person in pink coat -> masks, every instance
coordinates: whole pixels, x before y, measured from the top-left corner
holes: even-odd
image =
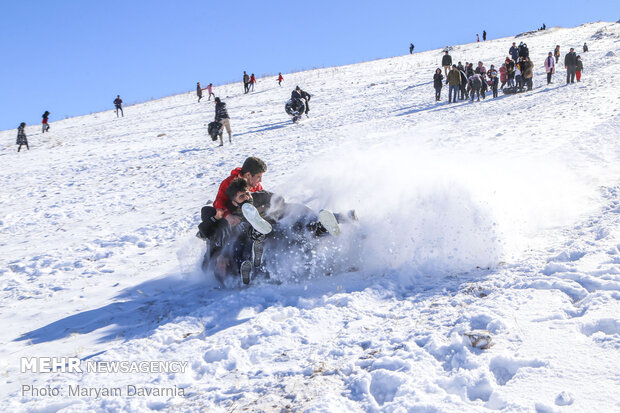
[[[551,82],[552,76],[552,74],[555,73],[555,61],[552,52],[549,52],[547,57],[544,62],[544,66],[547,74],[547,84],[553,83]]]
[[[508,76],[506,66],[505,62],[499,69],[500,76],[500,80],[501,84],[500,89],[503,89],[506,84],[508,81]]]

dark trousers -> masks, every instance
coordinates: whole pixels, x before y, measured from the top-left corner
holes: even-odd
[[[123,110],[121,106],[115,106],[116,110],[116,114],[118,118],[118,112],[120,109],[122,117],[124,117],[124,115]]]
[[[527,85],[527,91],[532,90],[533,85],[533,81],[532,78],[526,78],[525,81],[526,87]]]
[[[492,86],[493,98],[499,97],[498,96],[498,90],[497,85],[493,85],[495,86]]]
[[[471,98],[472,102],[474,100],[474,96],[477,95],[477,99],[479,102],[480,98],[480,88],[478,87],[473,87],[471,91]]]
[[[547,75],[547,84],[550,84],[551,82],[552,76],[552,72],[548,72]]]
[[[435,87],[435,95],[436,101],[439,101],[440,99],[441,91],[442,87]]]
[[[28,150],[29,150],[29,148],[28,143],[24,143],[26,144],[19,144],[18,149],[17,151],[20,152],[22,145],[25,145]]]
[[[571,65],[567,66],[567,84],[570,83],[574,83],[575,79],[576,71],[576,65]]]
[[[244,83],[244,93],[248,93],[249,91],[249,83]]]
[[[466,84],[461,84],[460,87],[460,100],[464,100],[468,98],[467,90],[466,88]]]

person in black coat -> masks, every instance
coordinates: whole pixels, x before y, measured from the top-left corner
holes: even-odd
[[[512,44],[512,45],[509,50],[509,53],[512,59],[512,60],[517,61],[519,56],[519,50],[514,41]]]
[[[124,117],[124,115],[122,105],[123,102],[119,95],[117,95],[117,98],[112,102],[114,103],[117,116],[118,118],[118,112],[120,109],[122,117]]]
[[[225,127],[227,132],[229,136],[229,142],[232,143],[232,136],[230,123],[230,119],[226,107],[226,103],[222,102],[218,96],[215,99],[216,106],[215,104],[215,121],[221,123]],[[220,133],[220,145],[218,146],[223,146],[223,137]]]
[[[26,122],[21,122],[18,128],[18,132],[16,142],[17,145],[19,145],[17,151],[20,152],[22,144],[23,145],[25,145],[29,151],[29,147],[27,139],[25,132]]]
[[[577,63],[577,56],[574,50],[574,48],[570,48],[569,54],[568,52],[565,57],[564,65],[567,70],[567,84],[574,83],[575,79]]]
[[[483,30],[483,41],[486,41],[487,34],[485,30]]]
[[[518,49],[519,53],[519,57],[524,59],[527,57],[529,57],[529,50],[526,44],[525,43],[521,43]]]
[[[311,96],[308,92],[304,91],[298,86],[296,86],[296,89],[292,92],[291,96],[291,100],[293,101],[300,100],[298,101],[303,101],[305,105],[305,114],[307,115],[309,111],[309,101],[311,97]]]
[[[411,43],[409,48],[410,54],[412,54],[414,49],[414,47],[413,43]]]
[[[436,101],[440,101],[441,90],[443,85],[443,80],[444,76],[442,75],[441,70],[440,68],[437,68],[433,78],[435,91],[435,95]]]

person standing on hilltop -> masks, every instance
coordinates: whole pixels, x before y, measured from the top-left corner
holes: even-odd
[[[221,123],[225,127],[227,132],[229,136],[229,142],[232,143],[232,136],[230,123],[230,119],[226,107],[226,103],[222,102],[219,97],[215,97],[215,121]],[[223,137],[220,133],[220,145],[218,146],[223,146]]]
[[[483,41],[486,41],[487,35],[486,31],[484,29],[483,31]]]
[[[545,60],[544,65],[547,75],[547,84],[551,84],[552,76],[553,73],[555,73],[555,62],[551,51],[550,53],[549,51],[548,56]]]
[[[249,83],[250,79],[245,70],[243,73],[244,92],[246,95],[249,91]]]
[[[283,77],[281,72],[279,72],[278,79],[277,78],[279,86],[281,87],[281,82],[283,81]]]
[[[49,131],[50,127],[48,123],[48,120],[50,113],[49,111],[45,111],[43,115],[42,116],[42,133],[44,133],[47,131]]]
[[[451,66],[452,66],[452,59],[448,52],[448,50],[445,50],[445,53],[443,57],[442,58],[442,67],[443,65],[445,75],[447,76]]]
[[[117,97],[113,102],[115,106],[117,118],[118,118],[118,112],[120,109],[122,117],[124,117],[124,115],[122,105],[123,102],[119,95],[117,95]]]
[[[435,73],[433,77],[435,92],[435,97],[436,101],[440,101],[441,90],[443,85],[443,79],[444,77],[442,73],[440,68],[437,68]]]
[[[199,103],[203,96],[202,91],[205,90],[201,88],[200,82],[197,82],[197,88],[196,92],[198,97],[198,101]]]
[[[22,144],[23,145],[25,145],[29,151],[29,147],[27,139],[25,132],[26,122],[21,122],[18,128],[18,132],[16,140],[16,144],[19,145],[17,151],[20,152]]]
[[[413,43],[411,43],[409,48],[410,54],[412,54],[414,49],[414,47]]]
[[[574,53],[574,48],[570,48],[569,54],[568,52],[565,57],[564,65],[567,70],[567,79],[566,84],[574,83],[576,72],[577,60],[577,56],[575,52]]]
[[[480,39],[479,34],[476,34],[477,42],[480,42]]]

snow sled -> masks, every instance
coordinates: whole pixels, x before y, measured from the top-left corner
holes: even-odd
[[[222,130],[223,125],[219,122],[215,121],[208,124],[208,133],[213,141],[216,141],[223,131]]]
[[[509,87],[502,89],[503,93],[506,94],[513,94],[520,93],[525,91],[525,89],[520,89],[515,86],[513,87]]]
[[[306,106],[303,100],[296,99],[294,100],[288,100],[285,105],[285,109],[286,113],[293,117],[293,122],[296,122],[305,112]]]
[[[211,237],[200,225],[197,237],[206,242],[206,249],[202,263],[202,271],[213,274],[222,287],[228,288],[239,285],[239,277],[245,285],[257,278],[269,283],[281,283],[282,277],[295,279],[299,276],[309,277],[314,274],[330,275],[334,273],[350,271],[355,260],[342,246],[340,239],[343,224],[355,224],[358,219],[355,210],[335,214],[327,210],[321,210],[318,214],[318,219],[323,228],[320,234],[310,233],[297,226],[289,228],[287,224],[283,227],[281,222],[264,220],[251,204],[243,204],[243,215],[248,220],[238,224],[248,235],[241,244],[233,244],[233,254],[242,254],[250,267],[244,272],[242,263],[238,271],[235,263],[231,262],[225,273],[221,273],[217,266],[218,257],[230,250],[231,244],[227,245],[226,238],[228,234],[219,239]],[[349,247],[358,252],[361,248]]]

